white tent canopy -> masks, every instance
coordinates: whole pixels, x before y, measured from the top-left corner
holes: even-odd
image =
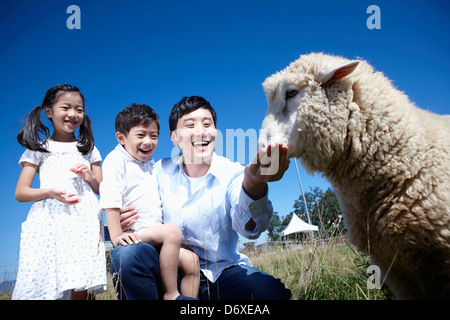
[[[288,234],[305,232],[318,231],[318,226],[312,225],[307,223],[303,221],[294,213],[291,220],[287,226],[282,232],[283,237],[288,235]]]

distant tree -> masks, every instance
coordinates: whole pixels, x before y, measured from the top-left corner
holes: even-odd
[[[308,222],[305,208],[308,208],[309,215],[311,220],[311,224],[319,226],[319,230],[322,238],[325,238],[345,233],[345,228],[342,222],[342,215],[337,198],[334,191],[329,187],[324,193],[320,188],[316,187],[310,189],[310,191],[305,193],[306,207],[302,195],[299,196],[298,200],[295,200],[293,206],[294,210],[288,213],[282,220],[277,212],[274,212],[271,222],[268,229],[268,234],[271,241],[275,241],[280,240],[282,231],[287,227],[294,213],[301,219],[306,222]],[[288,235],[287,239],[294,238],[303,238],[303,235]]]
[[[345,232],[342,222],[342,213],[335,192],[329,187],[324,193],[320,188],[316,187],[310,189],[310,191],[305,193],[305,197],[308,210],[311,221],[311,224],[319,226],[319,229],[322,237],[328,237],[334,235],[338,232],[340,233]],[[305,203],[302,196],[300,195],[299,199],[294,201],[294,213],[298,215],[303,221],[308,222],[305,206]]]
[[[282,231],[281,226],[281,220],[279,215],[278,212],[273,212],[272,218],[270,222],[269,226],[267,230],[270,241],[278,241],[280,237],[280,232]]]
[[[292,217],[292,212],[288,214],[281,220],[280,216],[279,216],[278,212],[274,212],[270,223],[268,229],[268,234],[270,241],[277,241],[281,240],[281,232],[286,228],[290,221]]]

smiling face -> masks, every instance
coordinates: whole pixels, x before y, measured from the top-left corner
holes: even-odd
[[[52,121],[54,128],[54,132],[51,139],[58,141],[75,141],[75,130],[82,124],[84,116],[84,104],[81,95],[77,92],[65,92],[60,96],[55,104],[51,107],[45,107],[45,112],[48,118]]]
[[[177,127],[175,131],[171,131],[171,139],[174,145],[177,145],[182,151],[185,164],[202,164],[209,163],[214,150],[217,137],[217,130],[214,124],[212,113],[207,109],[199,108],[179,118],[177,122]]]
[[[119,143],[123,145],[127,152],[135,159],[143,162],[149,160],[151,156],[154,152],[158,144],[159,132],[157,124],[155,122],[151,122],[146,125],[142,123],[136,126],[132,127],[129,131],[127,135],[120,132],[116,132],[116,137]]]

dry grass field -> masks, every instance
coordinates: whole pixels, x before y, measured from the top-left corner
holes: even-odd
[[[317,243],[296,245],[288,247],[282,246],[276,246],[260,251],[246,252],[255,267],[282,280],[291,291],[293,300],[389,300],[393,298],[389,290],[383,286],[381,289],[368,289],[367,282],[368,277],[367,270],[370,264],[370,260],[368,256],[361,253],[344,241],[333,241],[328,240],[326,244]],[[117,300],[111,276],[108,272],[108,283],[106,292],[96,297],[97,300]],[[11,294],[0,294],[0,300],[7,300],[11,298]]]
[[[339,244],[332,241],[327,244],[321,244],[294,246],[289,249],[276,249],[249,255],[254,266],[282,280],[291,291],[293,300],[381,300],[394,299],[388,288],[384,286],[380,289],[368,289],[367,282],[369,276],[366,272],[370,264],[370,258],[356,250],[345,242]]]

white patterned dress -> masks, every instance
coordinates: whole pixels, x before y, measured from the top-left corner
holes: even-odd
[[[85,156],[80,153],[76,146],[76,142],[67,143],[48,141],[46,148],[50,153],[37,152],[26,150],[19,161],[22,166],[24,161],[38,165],[38,170],[41,188],[60,188],[69,193],[75,193],[83,200],[75,205],[67,205],[52,198],[48,198],[34,202],[22,227],[19,260],[19,268],[12,299],[28,300],[35,299],[59,299],[67,296],[71,289],[78,291],[87,290],[94,294],[103,292],[106,288],[106,271],[102,216],[98,206],[98,201],[97,197],[88,183],[69,170],[74,165],[78,163],[84,163],[90,167],[91,163],[101,161],[101,157],[96,147],[92,152]]]

